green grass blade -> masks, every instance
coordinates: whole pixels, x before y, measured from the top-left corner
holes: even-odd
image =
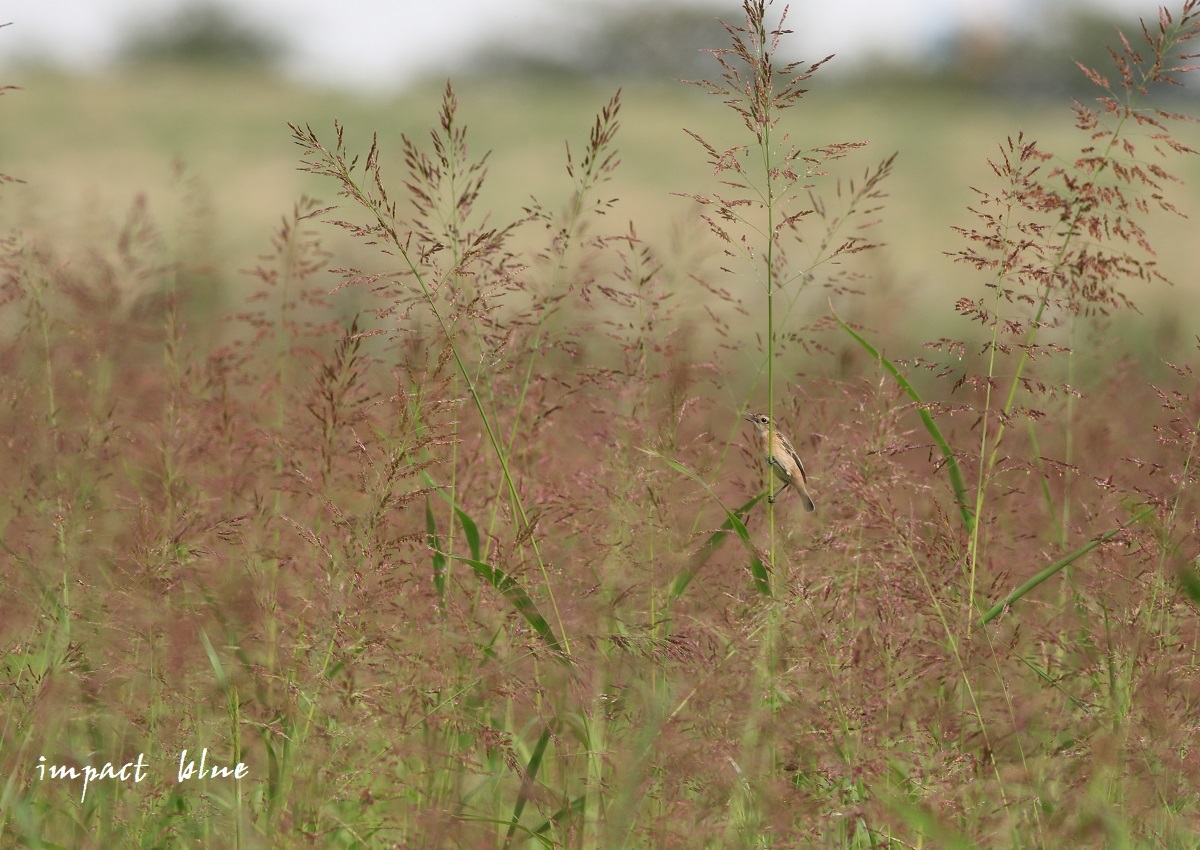
[[[1027,581],[986,612],[981,618],[980,624],[985,625],[997,617],[1007,608],[1049,578],[1087,553],[1153,512],[1154,508],[1148,507],[1126,522],[1093,539],[1083,546],[1060,559]]]
[[[560,659],[567,662],[566,651],[546,619],[541,613],[532,599],[514,577],[487,563],[477,559],[446,553],[442,553],[447,557],[460,561],[472,567],[475,573],[503,595],[520,615],[551,648],[564,655]]]
[[[478,560],[481,556],[480,544],[481,538],[476,522],[455,502],[451,489],[440,485],[426,469],[421,472],[428,487],[437,491],[451,506],[455,512],[463,529],[472,557]],[[428,524],[428,508],[427,504],[427,526]]]
[[[586,794],[581,794],[552,814],[530,833],[536,836],[544,836],[551,828],[563,823],[569,818],[577,818],[584,812],[587,798]]]
[[[222,664],[218,655],[206,632],[202,626],[198,626],[199,634],[207,656],[216,677],[218,683],[222,689],[227,688],[228,680]]]
[[[548,837],[537,833],[524,826],[518,826],[517,828],[532,841],[546,850],[552,850],[555,846],[554,842]],[[466,822],[492,824],[500,826],[510,826],[512,821],[496,818],[483,817],[464,815],[459,815],[460,819]]]
[[[742,541],[750,555],[750,571],[756,587],[760,594],[767,596],[773,595],[767,569],[752,542],[748,531],[739,516],[728,508],[724,504],[713,492],[710,486],[695,473],[682,464],[655,451],[643,448],[642,451],[667,463],[670,467],[700,484],[721,507],[728,519],[721,529],[731,528]],[[696,572],[689,565],[689,569],[676,578],[672,584],[671,592],[676,596],[684,590]],[[761,494],[745,506],[746,510],[762,497]],[[722,530],[718,530],[717,535],[727,533]],[[712,537],[704,546],[709,546],[712,542]],[[711,550],[705,558],[711,555]],[[702,546],[701,552],[705,551]]]
[[[538,773],[548,745],[552,737],[550,727],[544,728],[530,757],[518,796],[515,803],[512,816],[504,846],[509,848],[513,840],[526,804]]]
[[[672,582],[668,592],[671,600],[680,598],[693,579],[708,561],[724,543],[731,532],[735,531],[735,522],[741,522],[744,530],[744,518],[752,507],[765,497],[763,492],[741,507],[732,512],[733,516],[726,519],[720,528],[712,534],[692,557],[687,567],[677,575]]]
[[[1179,579],[1181,587],[1185,594],[1195,602],[1200,604],[1200,573],[1194,567],[1183,567],[1180,573]]]
[[[957,505],[968,533],[973,530],[975,521],[968,494],[960,468],[950,446],[943,436],[932,417],[922,406],[917,408],[924,427],[933,439],[941,452]],[[831,313],[840,326],[872,357],[889,372],[899,385],[918,405],[922,405],[923,401],[918,393],[894,364],[840,318],[831,306]]]
[[[1047,506],[1048,512],[1054,521],[1056,538],[1065,546],[1066,540],[1066,532],[1061,521],[1059,511],[1050,488],[1050,478],[1038,443],[1036,430],[1031,420],[1026,422],[1033,459],[1040,474],[1040,486],[1043,498]]]
[[[1059,691],[1075,707],[1090,715],[1094,714],[1089,706],[1083,701],[1069,692],[1059,681],[1028,659],[1018,653],[1014,653],[1015,658],[1024,664],[1049,686]]]
[[[425,508],[426,518],[427,542],[433,552],[433,580],[439,601],[439,605],[444,606],[447,558],[443,552],[440,538],[437,532],[436,520],[428,497],[426,497],[426,504]]]
[[[894,796],[884,802],[886,807],[901,817],[917,835],[918,840],[909,846],[919,847],[924,846],[944,848],[948,850],[980,850],[980,846],[976,844],[966,835],[956,829],[937,814],[922,805]],[[927,845],[923,839],[929,839]]]
[[[468,514],[455,503],[454,508],[464,532],[472,558],[478,560],[481,556],[480,534],[476,524]]]

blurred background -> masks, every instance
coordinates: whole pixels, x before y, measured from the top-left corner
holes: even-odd
[[[5,65],[44,64],[80,71],[153,58],[236,63],[273,68],[298,81],[355,89],[395,90],[419,82],[424,76],[500,70],[630,77],[696,73],[706,69],[696,51],[721,38],[716,18],[737,19],[738,3],[701,0],[461,0],[434,4],[412,0],[346,0],[335,5],[319,0],[89,0],[6,4],[14,29],[0,46]],[[996,84],[1007,88],[1069,86],[1077,76],[1053,58],[1064,55],[1095,56],[1114,26],[1156,14],[1157,3],[1139,0],[826,0],[795,4],[790,24],[796,33],[782,51],[790,59],[840,54],[842,72],[899,64],[916,71],[973,78],[985,74],[989,63],[1002,74]]]
[[[399,133],[424,139],[447,78],[453,79],[474,152],[493,151],[485,203],[499,222],[519,216],[531,194],[550,204],[565,202],[572,188],[565,172],[564,139],[582,150],[594,115],[618,87],[622,88],[621,168],[612,186],[618,221],[630,221],[680,263],[695,262],[706,237],[692,204],[674,193],[711,191],[716,185],[703,153],[683,127],[730,146],[744,142],[737,119],[716,100],[678,81],[717,76],[716,62],[701,49],[728,45],[718,19],[741,22],[740,3],[705,0],[456,0],[448,3],[298,0],[23,0],[0,11],[0,84],[20,87],[0,100],[0,172],[22,180],[0,193],[0,224],[94,248],[141,197],[164,230],[204,242],[217,300],[238,290],[239,271],[254,263],[282,214],[305,192],[332,204],[334,187],[299,171],[287,123],[308,124],[329,140],[335,117],[345,125],[350,148],[365,151],[374,131],[399,170]],[[966,208],[992,175],[986,161],[1006,137],[1022,132],[1070,161],[1087,139],[1073,127],[1072,98],[1098,95],[1074,62],[1112,70],[1105,46],[1157,16],[1157,4],[1143,0],[824,0],[792,4],[780,59],[811,62],[835,53],[784,125],[804,147],[864,139],[870,145],[845,162],[839,176],[855,178],[895,151],[899,155],[876,236],[888,246],[869,261],[875,286],[951,313],[944,285],[961,272],[943,254],[958,247],[951,225],[971,226]],[[1178,207],[1200,215],[1196,163],[1184,161]],[[1168,277],[1185,278],[1197,259],[1186,250],[1161,258]],[[1159,240],[1190,246],[1191,224],[1163,219]],[[1167,104],[1196,115],[1196,85]],[[329,233],[334,252],[359,250]]]

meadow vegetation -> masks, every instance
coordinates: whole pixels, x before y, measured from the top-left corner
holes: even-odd
[[[122,217],[58,229],[55,208],[9,201],[50,173],[0,183],[8,228],[0,244],[0,419],[3,719],[0,723],[0,845],[28,847],[1195,847],[1200,840],[1200,598],[1196,453],[1200,412],[1189,306],[1195,298],[1194,193],[1177,177],[1196,173],[1196,96],[1181,89],[1200,39],[1200,1],[1190,0],[1114,41],[1111,69],[1081,69],[1096,90],[1041,137],[1017,126],[962,149],[902,113],[896,152],[808,117],[835,109],[847,131],[867,108],[821,92],[825,64],[778,67],[779,10],[746,0],[705,80],[668,98],[685,116],[671,136],[637,93],[609,93],[555,157],[516,104],[509,150],[491,159],[477,150],[455,87],[420,97],[428,127],[405,115],[376,136],[354,116],[291,116],[297,178],[257,173],[230,147],[211,162],[163,167],[175,199],[162,213],[140,196]],[[207,169],[224,169],[254,210],[282,186],[304,188],[267,243],[248,252],[217,232]],[[767,412],[786,427],[807,465],[818,512],[808,515],[792,493],[773,504],[745,412]],[[903,171],[910,154],[959,193],[953,229],[929,236],[948,194]],[[668,206],[651,193],[664,172],[682,180]],[[648,155],[623,178],[624,138]],[[575,94],[527,89],[553,108]],[[497,189],[492,170],[530,159]]]

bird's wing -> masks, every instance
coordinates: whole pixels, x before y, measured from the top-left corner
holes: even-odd
[[[807,478],[804,466],[799,456],[788,439],[781,436],[783,446],[795,462],[800,472],[801,477],[805,484],[807,484]]]

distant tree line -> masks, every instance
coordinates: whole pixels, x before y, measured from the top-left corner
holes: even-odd
[[[520,77],[558,81],[580,78],[648,79],[652,80],[697,79],[713,75],[715,60],[704,49],[729,41],[717,18],[738,22],[739,10],[733,0],[719,4],[697,5],[658,0],[642,3],[605,3],[592,8],[576,6],[573,18],[518,38],[508,33],[438,73]],[[826,81],[839,78],[848,85],[945,87],[986,90],[1000,94],[1061,96],[1092,91],[1074,60],[1109,74],[1113,64],[1102,45],[1115,43],[1117,29],[1133,34],[1139,23],[1072,4],[1055,9],[1053,18],[1037,32],[1024,33],[999,30],[951,30],[921,58],[904,61],[855,57],[855,62],[834,62]],[[276,66],[287,53],[280,37],[252,26],[228,8],[203,0],[171,15],[145,24],[129,38],[121,54],[126,62],[166,61],[264,67]],[[811,61],[825,55],[818,44],[804,44],[802,4],[792,8],[789,25],[798,31],[800,43],[811,55],[780,58]]]
[[[277,65],[286,54],[286,46],[281,38],[249,23],[227,8],[208,2],[201,2],[186,6],[164,17],[148,20],[134,30],[121,48],[120,59],[127,64],[157,63],[204,64],[227,66],[268,68]]]

